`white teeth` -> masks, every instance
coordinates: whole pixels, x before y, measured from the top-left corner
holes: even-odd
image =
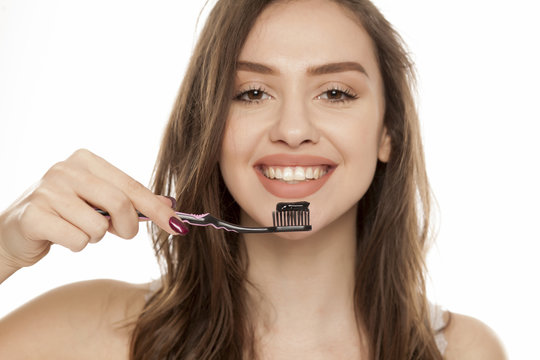
[[[300,181],[312,180],[316,180],[320,178],[326,174],[327,170],[326,166],[320,166],[306,167],[297,166],[293,167],[265,167],[261,170],[264,176],[270,179],[277,179],[292,183]]]
[[[303,168],[299,167],[295,167],[294,172],[294,180],[301,181],[305,180],[305,173]]]
[[[286,167],[283,171],[283,180],[287,181],[291,181],[294,180],[294,172],[292,168],[290,167]]]

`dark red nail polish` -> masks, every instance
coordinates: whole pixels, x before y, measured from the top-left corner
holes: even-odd
[[[169,221],[169,224],[172,230],[177,233],[181,235],[186,235],[189,231],[187,227],[177,218],[175,217],[171,217]]]

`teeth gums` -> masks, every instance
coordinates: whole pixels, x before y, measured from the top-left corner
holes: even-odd
[[[272,167],[266,166],[261,169],[264,176],[270,179],[276,179],[284,181],[293,184],[301,181],[312,180],[316,180],[324,176],[327,172],[327,166],[303,167],[298,166],[294,167]]]

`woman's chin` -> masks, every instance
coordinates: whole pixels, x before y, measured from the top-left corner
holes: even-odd
[[[313,228],[308,231],[280,232],[270,233],[269,236],[290,240],[301,240],[305,239],[328,232],[331,234],[344,226],[355,228],[356,214],[356,203],[352,198],[339,200],[335,196],[331,196],[321,189],[320,191],[304,199],[294,199],[291,201],[296,201],[303,200],[309,202],[309,224]],[[279,202],[288,202],[284,199],[277,199],[266,192],[265,196],[258,198],[254,196],[241,205],[241,224],[245,226],[260,227],[272,226],[272,212],[276,210],[276,204]],[[341,203],[341,206],[337,206],[336,202]]]

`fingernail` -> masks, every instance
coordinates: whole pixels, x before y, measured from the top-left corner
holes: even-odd
[[[181,235],[186,235],[189,231],[187,227],[177,218],[175,217],[171,217],[169,220],[169,224],[172,230]]]
[[[174,198],[170,196],[166,196],[171,202],[171,207],[172,209],[176,209],[177,200]]]

